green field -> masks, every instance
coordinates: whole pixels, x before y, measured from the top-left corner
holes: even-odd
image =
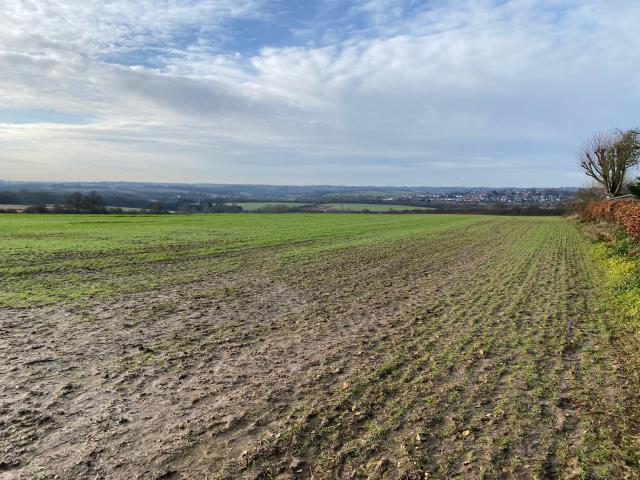
[[[368,210],[373,212],[401,211],[418,209],[419,210],[427,210],[430,208],[395,204],[377,204],[355,203],[332,203],[313,205],[295,202],[241,202],[235,204],[240,206],[247,211],[255,211],[267,207],[283,205],[290,207],[299,207],[308,206],[314,208],[314,210],[344,210],[359,211]]]
[[[352,210],[357,211],[368,210],[374,212],[394,211],[417,210],[430,210],[426,207],[413,206],[396,204],[377,204],[355,203],[333,203],[331,204],[326,204],[326,209],[337,210]]]
[[[301,207],[307,204],[295,202],[238,202],[234,204],[240,206],[241,206],[243,210],[248,211],[255,211],[267,207],[271,207],[275,206],[284,205],[288,207]]]
[[[638,478],[638,442],[626,427],[627,391],[599,313],[597,292],[603,275],[590,243],[571,221],[562,218],[436,215],[278,214],[147,215],[38,215],[0,214],[0,377],[0,477],[23,478],[277,478]]]
[[[408,217],[322,216],[311,214],[277,214],[266,216],[249,216],[238,214],[173,216],[79,215],[26,215],[0,214],[0,273],[4,281],[0,296],[0,306],[25,306],[108,298],[120,293],[142,291],[163,285],[195,281],[215,272],[225,270],[230,262],[251,260],[256,255],[268,255],[275,264],[284,265],[294,257],[315,256],[318,252],[349,248],[418,235],[426,235],[482,222],[485,218],[469,216],[439,216],[435,218]],[[244,252],[252,254],[244,258]]]

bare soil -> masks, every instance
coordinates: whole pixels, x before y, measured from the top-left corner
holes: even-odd
[[[323,253],[284,264],[270,261],[272,253],[254,252],[236,268],[195,283],[168,286],[155,291],[125,295],[108,303],[77,308],[59,306],[0,310],[0,478],[114,478],[118,479],[227,478],[638,478],[619,452],[615,420],[624,402],[615,360],[589,308],[596,274],[571,226],[560,232],[544,223],[523,229],[496,222],[491,235],[479,229]]]

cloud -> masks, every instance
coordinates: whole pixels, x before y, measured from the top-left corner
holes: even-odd
[[[553,185],[578,183],[573,151],[590,132],[620,126],[633,126],[640,101],[635,72],[640,56],[640,43],[634,19],[640,18],[640,5],[622,0],[494,1],[439,1],[431,3],[392,0],[326,1],[311,14],[296,15],[294,5],[253,0],[105,2],[9,1],[0,26],[0,92],[4,108],[23,109],[20,126],[11,121],[0,126],[0,162],[6,162],[5,175],[23,178],[85,178],[314,183]],[[267,30],[282,22],[305,31],[292,34],[290,45],[278,46],[280,39],[265,40],[258,51],[239,53],[235,49],[243,40],[233,36],[243,22]],[[25,111],[55,112],[40,120],[24,124]],[[84,120],[76,125],[54,123],[56,111],[60,118]]]
[[[93,58],[102,59],[110,55],[146,49],[156,49],[161,52],[169,52],[173,49],[179,50],[198,43],[196,39],[211,35],[207,44],[216,45],[229,20],[236,18],[260,18],[264,13],[263,4],[258,0],[139,0],[135,2],[120,0],[85,0],[81,2],[40,0],[7,0],[3,6],[3,29],[7,38],[30,39],[27,49],[36,49],[41,46],[67,49]]]

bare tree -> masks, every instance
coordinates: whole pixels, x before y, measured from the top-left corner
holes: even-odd
[[[571,205],[571,210],[577,214],[582,215],[588,205],[593,201],[598,200],[602,200],[603,196],[601,189],[592,185],[592,186],[581,188],[578,191]]]
[[[618,130],[613,134],[596,134],[586,142],[579,154],[580,165],[587,175],[600,184],[609,198],[613,198],[620,195],[624,186],[628,170],[638,164],[640,160],[640,131],[634,130]]]

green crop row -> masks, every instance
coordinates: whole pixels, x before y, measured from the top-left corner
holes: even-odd
[[[72,303],[105,299],[122,293],[152,290],[162,285],[192,282],[211,274],[233,268],[234,263],[264,261],[282,263],[324,252],[458,229],[485,221],[489,217],[455,216],[419,217],[415,216],[389,217],[346,215],[281,214],[264,216],[230,214],[175,216],[114,215],[106,216],[78,215],[18,215],[0,215],[0,306],[34,306],[61,302]]]

